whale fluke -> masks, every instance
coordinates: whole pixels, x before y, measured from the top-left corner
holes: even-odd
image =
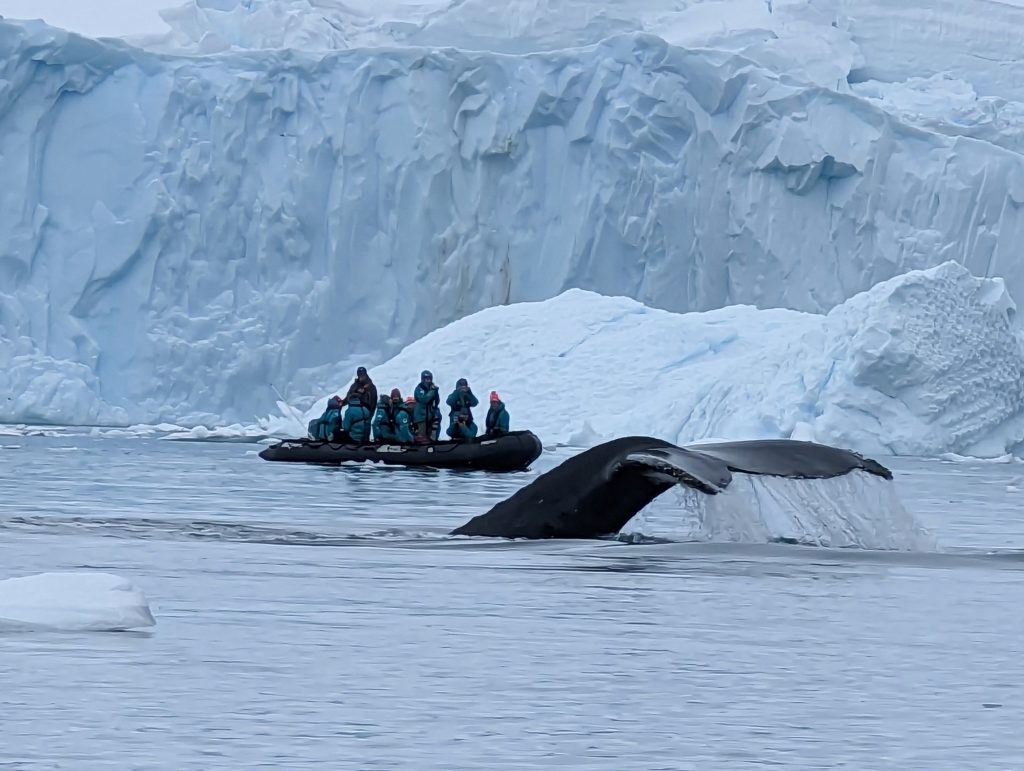
[[[892,473],[878,462],[847,450],[811,442],[792,440],[756,440],[698,444],[681,447],[659,439],[635,436],[612,440],[573,456],[482,514],[453,530],[450,534],[518,538],[591,538],[614,534],[655,497],[679,483],[713,496],[729,486],[733,472],[797,478],[829,478],[860,469],[891,481]]]

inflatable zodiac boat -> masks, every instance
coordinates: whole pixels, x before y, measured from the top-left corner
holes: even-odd
[[[497,438],[478,438],[471,441],[442,441],[431,444],[341,443],[309,439],[288,439],[267,447],[258,454],[267,461],[297,462],[322,465],[337,465],[347,461],[383,463],[387,465],[418,466],[449,469],[495,471],[524,471],[541,455],[543,448],[539,438],[530,431],[514,431]]]

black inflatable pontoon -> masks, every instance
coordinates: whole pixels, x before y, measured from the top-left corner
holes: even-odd
[[[539,438],[530,431],[515,431],[494,439],[480,438],[466,442],[443,441],[428,445],[417,445],[378,443],[349,444],[307,439],[289,439],[267,447],[258,454],[261,458],[271,461],[299,462],[322,465],[336,465],[346,461],[368,461],[390,465],[417,466],[451,469],[496,471],[525,471],[540,455],[543,449]]]

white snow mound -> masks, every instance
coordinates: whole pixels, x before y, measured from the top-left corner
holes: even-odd
[[[937,455],[946,451],[979,456],[1003,455],[1024,439],[1024,355],[1010,324],[1014,307],[1001,280],[973,278],[961,265],[951,262],[891,279],[846,301],[825,315],[737,306],[701,313],[679,314],[649,308],[631,299],[570,290],[551,300],[486,309],[431,333],[370,373],[382,395],[397,385],[405,397],[418,382],[420,370],[430,368],[445,398],[459,377],[467,377],[481,403],[473,414],[481,425],[490,389],[498,389],[510,412],[514,428],[532,428],[546,442],[594,442],[625,434],[653,435],[680,444],[704,439],[795,438],[815,440],[879,454]],[[326,393],[304,417],[317,417],[326,405]]]
[[[0,580],[0,631],[121,631],[155,626],[155,621],[143,592],[122,576],[96,572],[53,572]]]

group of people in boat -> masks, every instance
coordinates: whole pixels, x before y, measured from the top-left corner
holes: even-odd
[[[403,399],[399,388],[393,388],[388,396],[378,396],[377,389],[365,367],[360,366],[345,397],[331,396],[324,413],[308,425],[311,438],[333,442],[423,444],[439,441],[441,420],[440,393],[430,370],[424,370],[413,394]],[[445,401],[449,409],[447,435],[454,441],[469,441],[476,438],[479,431],[471,410],[480,402],[465,378],[459,378],[454,389]],[[494,438],[509,433],[509,414],[497,392],[491,390],[484,428],[484,438]]]

